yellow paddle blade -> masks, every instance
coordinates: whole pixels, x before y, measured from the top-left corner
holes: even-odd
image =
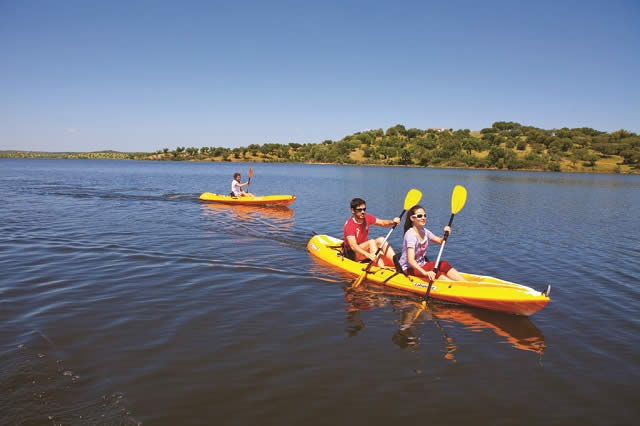
[[[417,204],[418,204],[422,197],[422,193],[419,190],[415,189],[410,189],[405,198],[404,205],[404,210],[408,210]]]
[[[466,200],[467,196],[467,192],[465,188],[460,185],[456,185],[453,190],[451,202],[451,208],[452,214],[456,214],[464,207]]]
[[[253,170],[251,167],[249,170],[249,177],[250,179],[253,175]]]

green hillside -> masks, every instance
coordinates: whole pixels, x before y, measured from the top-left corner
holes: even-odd
[[[0,151],[0,157],[23,158],[66,158],[121,159],[176,161],[230,161],[318,163],[370,165],[397,165],[401,166],[556,171],[563,172],[640,173],[640,136],[623,129],[610,133],[587,128],[567,128],[547,130],[512,122],[495,122],[492,126],[479,131],[444,129],[428,129],[406,128],[401,124],[385,129],[367,130],[346,136],[337,141],[327,140],[320,143],[279,143],[251,144],[245,147],[230,148],[222,147],[177,147],[173,150],[165,148],[154,153],[127,153],[108,151],[81,153],[56,153],[13,151]]]

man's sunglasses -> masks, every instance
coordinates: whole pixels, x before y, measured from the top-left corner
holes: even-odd
[[[362,207],[364,208],[354,208],[355,211],[362,212],[366,211],[366,207]]]

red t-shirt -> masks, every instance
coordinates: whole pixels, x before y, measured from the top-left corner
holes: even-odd
[[[377,221],[377,219],[375,216],[365,213],[365,217],[363,223],[359,224],[355,222],[353,216],[346,221],[344,225],[344,243],[347,244],[347,236],[355,236],[358,245],[368,240],[368,234],[369,226]]]

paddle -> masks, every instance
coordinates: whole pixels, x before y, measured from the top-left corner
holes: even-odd
[[[249,170],[249,176],[247,186],[247,192],[246,190],[247,194],[249,191],[250,182],[251,178],[253,175],[253,170],[251,167]]]
[[[391,229],[386,236],[381,245],[377,250],[375,254],[375,258],[369,262],[363,273],[357,279],[354,283],[352,288],[355,288],[359,286],[366,276],[374,262],[377,261],[379,255],[381,251],[388,239],[390,235],[397,225],[395,222]],[[415,189],[411,189],[407,194],[404,201],[404,209],[399,217],[402,218],[405,212],[414,206],[421,200],[422,194],[419,190]]]
[[[464,206],[466,201],[467,193],[465,188],[460,185],[456,185],[453,191],[451,201],[451,214],[448,225],[450,228],[455,214],[457,214]],[[445,232],[437,258],[433,272],[437,275],[439,266],[440,259],[444,248],[448,239],[449,232]],[[432,286],[434,280],[430,279],[427,291],[424,299],[428,300]]]

